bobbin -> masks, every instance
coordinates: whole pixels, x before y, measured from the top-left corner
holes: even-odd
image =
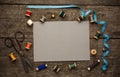
[[[89,16],[91,25],[93,23],[95,23],[93,16],[93,14],[90,14]]]
[[[43,24],[46,20],[46,17],[44,16],[43,15],[40,19],[40,20]]]
[[[25,15],[28,17],[30,17],[32,13],[30,10],[27,10]]]
[[[42,70],[46,68],[47,68],[48,65],[47,64],[43,64],[39,66],[34,70],[38,71]]]
[[[68,67],[70,70],[76,68],[77,64],[75,63],[71,64],[68,64]]]
[[[97,31],[94,37],[97,41],[100,37],[101,35],[101,32],[99,31]]]
[[[96,49],[92,49],[91,52],[91,53],[93,56],[97,54],[97,53]]]
[[[33,22],[30,18],[27,22],[28,26],[32,26],[33,24]]]
[[[88,71],[90,71],[98,65],[100,64],[100,60],[98,58],[98,60],[93,63],[94,64],[89,65],[88,69],[87,67]]]
[[[59,66],[57,65],[55,65],[53,69],[54,72],[58,73],[60,70]]]
[[[51,14],[51,18],[54,19],[55,18],[55,14]]]
[[[14,53],[10,53],[9,56],[9,57],[12,61],[12,62],[16,61],[16,57],[15,57]]]
[[[25,46],[26,50],[29,50],[31,48],[32,44],[33,43],[27,42],[26,44],[26,48]]]
[[[61,11],[59,15],[59,16],[63,18],[63,17],[67,16],[66,15],[64,11]]]
[[[81,14],[78,18],[77,16],[77,21],[80,22],[85,19]]]

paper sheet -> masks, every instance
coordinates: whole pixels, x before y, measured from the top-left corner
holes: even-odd
[[[90,60],[90,53],[89,48],[90,50],[89,33],[89,23],[88,21],[84,21],[80,23],[79,23],[76,21],[51,21],[43,23],[39,22],[34,22],[33,30],[34,40],[34,60],[35,62],[42,61],[75,61],[86,60]]]

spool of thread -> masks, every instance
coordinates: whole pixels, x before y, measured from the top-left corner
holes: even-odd
[[[97,41],[100,37],[101,35],[101,32],[99,31],[97,31],[94,37]]]
[[[67,16],[66,15],[64,11],[61,11],[59,15],[59,16],[63,18],[63,17]]]
[[[100,64],[100,60],[99,59],[96,61],[86,69],[88,69],[88,71],[90,71],[98,65]]]
[[[93,16],[93,14],[92,14],[88,16],[90,17],[90,23],[95,23]]]
[[[27,22],[28,26],[32,26],[33,24],[33,22],[30,18]]]
[[[53,71],[57,73],[58,71],[59,73],[60,69],[58,65],[55,65],[53,69]]]
[[[33,43],[27,42],[26,45],[25,49],[26,48],[28,50],[31,48],[32,44]]]
[[[44,16],[43,15],[40,19],[40,20],[43,24],[46,20],[46,17]]]
[[[16,61],[16,57],[15,57],[14,53],[10,53],[9,56],[9,57],[12,61],[12,62]]]
[[[92,49],[91,52],[91,53],[93,56],[97,54],[97,53],[96,49]]]
[[[77,64],[76,66],[76,63],[72,63],[74,64],[68,64],[68,67],[70,70],[76,68]]]
[[[55,18],[55,14],[52,14],[51,17],[53,20]]]
[[[47,64],[45,64],[38,66],[36,69],[36,71],[40,71],[46,68],[47,68]]]
[[[84,18],[81,14],[79,17],[77,17],[78,22],[82,22],[80,21],[84,20]]]
[[[25,15],[28,17],[30,17],[32,13],[30,10],[27,10]]]

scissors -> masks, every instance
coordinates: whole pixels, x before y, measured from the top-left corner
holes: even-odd
[[[29,59],[24,53],[23,51],[20,43],[22,43],[23,42],[25,38],[24,34],[20,31],[19,31],[14,34],[15,38],[14,37],[15,41],[11,38],[7,37],[9,38],[5,38],[4,43],[6,46],[6,47],[11,48],[13,47],[15,50],[19,55],[23,66],[26,73],[30,72],[29,71],[29,67],[32,71],[33,70],[33,66]]]

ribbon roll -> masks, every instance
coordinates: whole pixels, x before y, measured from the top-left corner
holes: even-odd
[[[74,5],[28,5],[27,8],[31,8],[32,10],[32,8],[39,9],[37,8],[44,9],[54,9],[58,8],[56,9],[62,8],[60,9],[69,8],[76,8],[80,9],[81,15],[81,16],[86,17],[90,14],[92,13],[93,14],[93,18],[96,24],[103,25],[101,31],[104,37],[103,43],[104,47],[106,47],[107,48],[105,52],[103,53],[102,58],[104,65],[103,63],[102,69],[103,71],[107,70],[108,66],[108,63],[106,59],[105,58],[110,52],[110,47],[107,43],[110,38],[111,37],[107,34],[105,34],[105,30],[107,26],[107,25],[106,21],[99,21],[97,20],[97,16],[96,12],[92,10],[87,10],[85,13],[84,11],[80,6]]]

